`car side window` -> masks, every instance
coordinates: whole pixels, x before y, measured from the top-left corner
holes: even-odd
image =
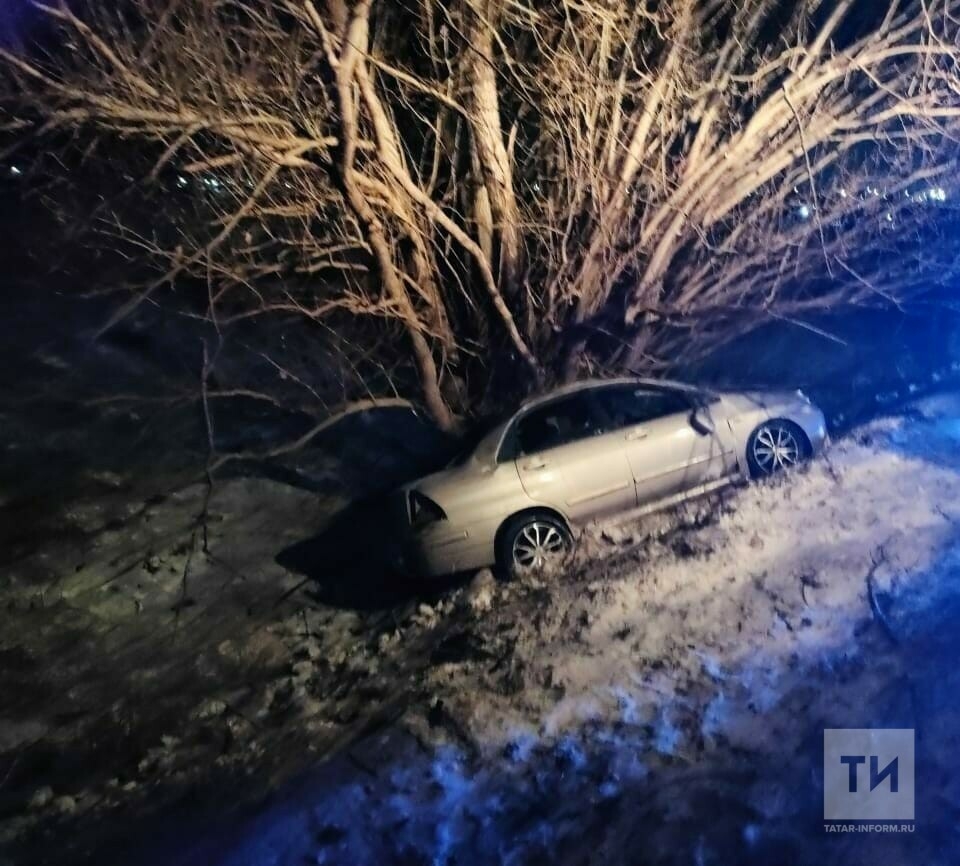
[[[597,432],[589,401],[582,394],[558,400],[530,412],[519,420],[516,430],[516,445],[520,455],[534,454],[592,436]]]
[[[650,390],[635,386],[618,386],[601,389],[596,394],[597,410],[603,430],[609,431],[646,423],[678,413],[690,411],[690,403],[682,394],[670,391]]]

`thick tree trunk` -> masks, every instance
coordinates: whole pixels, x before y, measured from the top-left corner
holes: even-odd
[[[512,167],[501,124],[498,82],[494,55],[493,24],[490,18],[496,13],[489,7],[482,15],[474,14],[467,55],[467,71],[471,97],[473,141],[480,173],[478,180],[486,191],[486,213],[479,207],[477,214],[478,221],[488,216],[493,223],[485,228],[497,243],[491,245],[491,267],[498,276],[499,287],[504,296],[512,301],[517,297],[521,259],[520,216],[515,194]]]
[[[343,46],[337,69],[337,93],[340,110],[342,135],[340,176],[345,197],[363,229],[376,263],[384,288],[407,331],[419,376],[424,403],[431,416],[442,430],[451,431],[457,427],[456,422],[441,393],[437,366],[430,347],[420,326],[420,322],[395,262],[394,249],[386,235],[383,224],[358,181],[358,173],[354,164],[359,136],[357,80],[368,44],[368,21],[371,0],[363,0],[357,6],[344,34]],[[389,159],[393,154],[381,154]]]

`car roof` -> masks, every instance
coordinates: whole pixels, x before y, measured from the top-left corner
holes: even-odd
[[[600,387],[622,385],[635,385],[653,388],[687,391],[692,392],[698,390],[695,386],[671,380],[645,378],[635,377],[601,378],[592,378],[557,387],[527,399],[520,405],[514,415],[533,407],[550,402],[558,398]]]

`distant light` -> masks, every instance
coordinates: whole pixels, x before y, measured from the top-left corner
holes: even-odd
[[[801,218],[805,220],[810,217],[810,208],[805,204],[800,206],[799,210],[799,214]]]
[[[23,173],[19,167],[15,165],[11,165],[9,169],[9,173],[13,176],[21,176]]]
[[[893,216],[890,212],[886,214],[886,219],[887,221],[892,223],[893,221]]]
[[[847,191],[844,189],[840,189],[840,194],[841,198],[847,198]]]
[[[943,188],[937,187],[929,189],[929,195],[932,200],[942,202],[946,201],[946,192]]]
[[[190,183],[187,177],[183,175],[178,175],[177,180],[177,185],[181,188],[185,188]]]

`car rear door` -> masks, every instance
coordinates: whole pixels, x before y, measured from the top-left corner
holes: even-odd
[[[618,429],[624,438],[627,457],[635,484],[638,504],[645,504],[698,486],[721,477],[726,473],[726,448],[716,432],[693,423],[695,404],[693,396],[679,390],[650,388],[642,386],[627,385],[606,387],[597,397],[605,429]]]
[[[627,454],[623,431],[606,431],[599,427],[589,392],[581,392],[532,409],[517,420],[511,438],[516,454],[516,466],[525,491],[536,502],[555,507],[574,521],[580,522],[633,507],[636,503],[635,485]]]

